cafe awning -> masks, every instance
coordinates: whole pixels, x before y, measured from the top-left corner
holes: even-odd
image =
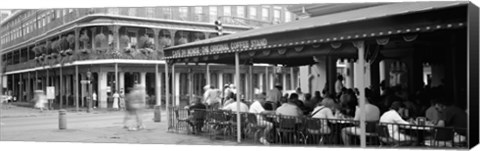
[[[408,35],[447,29],[452,29],[461,27],[465,27],[466,21],[465,15],[461,13],[469,2],[456,2],[417,2],[395,3],[387,4],[344,12],[309,18],[288,23],[275,25],[236,33],[172,47],[165,49],[165,58],[167,61],[180,62],[196,62],[219,63],[233,64],[233,57],[235,52],[241,52],[241,60],[254,59],[254,63],[263,63],[293,65],[301,65],[313,63],[312,55],[321,55],[334,54],[355,56],[357,51],[346,48],[342,49],[342,42],[373,38],[382,38],[397,35]],[[339,46],[338,51],[334,46]]]

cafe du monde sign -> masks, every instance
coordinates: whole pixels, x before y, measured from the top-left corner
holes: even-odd
[[[264,38],[262,39],[247,40],[241,41],[237,41],[229,43],[223,43],[210,45],[195,47],[183,49],[180,49],[172,51],[172,57],[179,57],[195,55],[207,54],[217,52],[223,52],[231,50],[236,50],[240,49],[257,47],[266,46],[268,43],[267,39]]]

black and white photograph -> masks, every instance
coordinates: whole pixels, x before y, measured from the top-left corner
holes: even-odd
[[[141,1],[123,1],[117,5],[114,0],[108,0],[109,5],[95,5],[95,1],[75,2],[82,5],[48,4],[69,2],[47,0],[40,6],[24,3],[5,8],[0,4],[0,149],[10,150],[41,144],[46,148],[33,147],[28,150],[58,149],[69,150],[75,146],[104,144],[103,150],[142,150],[133,148],[127,149],[119,146],[136,146],[159,150],[175,150],[176,146],[190,146],[188,150],[207,150],[211,147],[239,150],[344,149],[447,150],[470,150],[479,145],[479,12],[478,3],[470,1],[298,1],[278,2],[274,1],[240,2],[186,2],[150,1],[142,6]],[[101,149],[89,146],[89,150]]]

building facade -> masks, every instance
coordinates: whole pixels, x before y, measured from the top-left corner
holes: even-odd
[[[117,91],[123,91],[128,93],[130,88],[135,84],[143,85],[148,95],[146,101],[151,104],[155,104],[155,100],[164,100],[165,88],[165,62],[163,58],[163,49],[172,46],[179,45],[199,40],[217,37],[214,21],[219,19],[223,24],[223,34],[229,34],[278,23],[288,22],[294,20],[295,15],[287,11],[286,6],[280,5],[245,5],[241,6],[201,6],[169,7],[115,8],[40,9],[30,10],[22,10],[14,12],[1,23],[0,33],[1,71],[3,94],[14,96],[18,101],[29,102],[33,97],[33,91],[38,89],[47,91],[47,87],[54,87],[55,92],[54,106],[61,108],[65,106],[86,106],[85,100],[95,92],[98,101],[95,105],[102,109],[111,107],[111,95]],[[174,95],[178,105],[188,104],[188,97],[203,94],[202,89],[207,83],[219,88],[228,83],[233,83],[233,67],[224,65],[210,65],[206,68],[200,68],[194,64],[177,65],[175,71],[168,82],[175,82],[180,87],[175,87],[170,93]],[[253,75],[253,86],[262,90],[272,88],[274,76],[279,81],[289,85],[293,89],[294,84],[290,84],[287,80],[291,73],[295,74],[298,70],[279,72],[270,66],[257,66],[250,70],[245,69],[241,77],[245,79],[249,70]],[[204,79],[199,81],[194,83],[191,79]],[[187,89],[186,85],[192,85],[194,89]],[[245,88],[241,91],[250,91]]]

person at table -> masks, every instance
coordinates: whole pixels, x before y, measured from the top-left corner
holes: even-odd
[[[437,101],[433,99],[430,102],[431,106],[426,110],[425,115],[428,121],[433,122],[431,123],[436,124],[438,121],[440,116],[440,112],[438,111],[436,107]]]
[[[344,89],[343,81],[343,77],[342,75],[338,75],[337,78],[336,82],[335,83],[335,96],[336,98],[340,97],[343,87]]]
[[[236,99],[237,101],[236,97],[233,97],[231,98],[232,102],[225,106],[223,109],[224,110],[235,112],[239,111],[242,112],[248,112],[249,110],[248,104],[247,106],[246,103],[242,101],[238,101],[237,103]],[[240,110],[237,109],[237,104],[240,103]]]
[[[282,91],[283,87],[278,83],[276,83],[274,87],[274,88],[269,91],[268,90],[267,96],[267,100],[266,98],[267,103],[271,104],[274,110],[278,107],[281,101],[282,97]]]
[[[200,133],[204,123],[205,117],[194,117],[193,114],[195,112],[201,112],[206,110],[207,109],[206,105],[202,103],[201,99],[193,99],[192,103],[190,106],[186,106],[185,109],[187,109],[190,113],[189,118],[188,116],[187,122],[193,129],[193,134],[198,133]]]
[[[315,91],[314,95],[311,99],[307,99],[309,100],[304,103],[304,104],[307,108],[310,114],[312,112],[317,105],[317,104],[321,102],[322,98],[321,99],[321,95],[319,91]]]
[[[370,103],[368,99],[365,99],[365,111],[364,109],[365,115],[365,121],[368,122],[374,122],[379,120],[380,115],[380,111],[378,107]],[[345,145],[350,145],[350,140],[351,135],[356,136],[360,136],[360,127],[358,126],[354,126],[352,127],[347,127],[342,129],[341,132],[342,139]],[[360,110],[359,106],[357,106],[355,112],[354,121],[359,121],[360,119]],[[360,99],[358,99],[358,104],[360,104]]]
[[[305,96],[300,87],[296,88],[295,93],[298,95],[298,99],[303,102],[304,101],[306,101]]]
[[[220,99],[218,94],[217,93],[218,91],[213,88],[215,87],[208,85],[204,86],[204,88],[205,91],[203,97],[204,101],[204,105],[205,104],[210,108],[217,109],[219,107]]]
[[[456,143],[461,142],[465,142],[466,140],[467,118],[467,113],[463,110],[453,104],[453,102],[442,101],[438,101],[436,104],[436,108],[441,112],[439,118],[439,122],[438,120],[437,126],[442,127],[451,127],[455,128],[454,138],[454,142]]]
[[[336,104],[332,98],[324,98],[321,103],[318,103],[318,105],[313,111],[311,115],[312,118],[327,119],[337,119],[337,118],[334,114]],[[331,129],[328,127],[328,123],[326,120],[322,120],[321,123],[321,127],[318,133],[321,134],[329,134],[331,133]]]
[[[249,111],[249,113],[253,113],[257,115],[257,125],[265,128],[263,130],[263,134],[260,138],[259,141],[263,144],[267,145],[270,144],[268,140],[267,139],[268,134],[270,133],[273,128],[273,124],[270,122],[264,119],[264,117],[260,114],[275,114],[275,112],[273,111],[268,111],[264,109],[263,105],[264,105],[266,101],[265,100],[266,96],[265,95],[261,93],[257,93],[256,95],[255,93],[255,102],[251,104]]]
[[[397,124],[403,124],[407,125],[412,124],[402,119],[401,115],[399,114],[403,109],[404,111],[405,107],[403,103],[399,101],[396,101],[392,103],[392,104],[389,111],[385,112],[380,118],[380,123],[386,123],[389,125],[387,126],[389,133],[390,137],[397,141],[412,141],[416,140],[416,138],[402,133],[399,131],[398,125],[394,125]]]
[[[282,104],[281,106],[277,108],[275,112],[279,115],[292,116],[298,117],[303,116],[303,111],[299,108],[297,104],[296,104],[298,100],[298,96],[296,93],[292,93],[289,98],[287,102]]]

